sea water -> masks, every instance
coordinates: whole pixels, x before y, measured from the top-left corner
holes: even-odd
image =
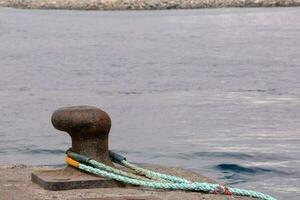
[[[112,119],[112,128],[110,134],[110,148],[125,155],[131,161],[181,167],[195,171],[215,179],[219,182],[230,186],[256,190],[273,195],[279,199],[298,200],[300,195],[300,48],[300,8],[290,8],[219,9],[158,11],[129,11],[113,12],[91,11],[23,10],[0,8],[0,164],[15,164],[63,166],[64,151],[71,146],[69,136],[53,128],[50,121],[52,112],[59,107],[75,105],[92,105],[97,106],[108,112]]]

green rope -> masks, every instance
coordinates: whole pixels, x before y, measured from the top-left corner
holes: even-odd
[[[174,190],[178,190],[197,191],[206,193],[225,194],[251,197],[263,200],[276,200],[276,199],[268,195],[258,192],[250,190],[241,189],[230,187],[224,187],[218,184],[214,184],[202,182],[189,182],[188,180],[178,177],[159,173],[144,169],[128,162],[124,156],[120,159],[113,157],[113,161],[121,164],[137,172],[142,175],[149,177],[157,178],[161,178],[173,182],[165,182],[141,179],[140,177],[135,177],[136,175],[132,176],[132,174],[119,170],[85,157],[85,164],[81,163],[82,159],[72,162],[67,162],[67,163],[84,171],[104,177],[112,179],[128,184],[159,189]],[[69,157],[76,159],[76,154]],[[91,167],[96,166],[97,168]],[[76,162],[76,164],[73,163]]]
[[[104,163],[100,163],[94,160],[89,160],[88,163],[89,164],[99,169],[105,170],[105,171],[120,175],[136,179],[141,180],[150,180],[145,178],[144,178],[131,173],[120,170],[103,164]]]
[[[152,171],[151,170],[142,168],[127,161],[125,157],[121,155],[111,151],[109,151],[109,154],[112,161],[130,169],[131,169],[137,173],[137,174],[145,176],[151,179],[162,180],[170,181],[173,182],[178,183],[190,183],[190,181],[182,178],[181,177],[173,176],[156,172]]]
[[[123,182],[123,183],[141,186],[145,187],[149,187],[159,189],[180,190],[199,191],[207,193],[213,193],[213,191],[220,185],[216,184],[202,183],[196,183],[198,182],[188,184],[186,183],[170,183],[154,182],[139,180],[119,175],[115,174],[102,170],[91,167],[80,163],[81,164],[77,167],[80,169],[90,173],[102,176],[108,178]],[[227,189],[235,195],[252,197],[257,198],[263,200],[276,200],[276,199],[268,195],[266,195],[262,193],[249,190],[238,189],[234,188],[229,188]]]
[[[102,170],[124,176],[136,179],[143,180],[149,180],[149,179],[139,176],[136,175],[132,173],[123,171],[124,170],[117,169],[113,167],[108,166],[102,163],[96,161],[84,155],[78,154],[72,151],[71,148],[67,150],[66,153],[69,157],[79,162],[85,163],[87,164],[95,167]]]
[[[178,183],[189,183],[191,182],[187,180],[179,177],[173,176],[168,175],[159,173],[158,172],[154,172],[150,170],[139,167],[138,166],[128,162],[127,160],[122,160],[120,164],[135,171],[135,172],[139,174],[144,175],[149,178],[156,179],[158,178],[173,182]]]

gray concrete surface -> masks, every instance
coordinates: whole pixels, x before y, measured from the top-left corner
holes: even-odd
[[[229,200],[233,199],[238,200],[249,200],[252,198],[218,195],[197,193],[198,192],[172,191],[168,191],[134,187],[124,188],[108,188],[86,189],[81,189],[62,191],[46,191],[30,181],[30,175],[33,170],[50,169],[49,167],[31,167],[22,165],[1,166],[0,167],[0,200],[41,200],[39,199],[47,200],[54,199],[65,200],[69,199],[104,200],[124,200],[128,199],[135,200],[148,200],[152,199],[159,200],[178,200],[185,199],[194,200],[198,199],[205,200]],[[168,167],[150,167],[156,171],[167,172],[174,175],[178,175],[194,181],[200,181],[213,182],[213,180],[189,171],[178,168]]]

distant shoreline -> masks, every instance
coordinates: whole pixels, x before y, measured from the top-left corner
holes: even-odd
[[[154,10],[177,9],[189,9],[212,8],[237,7],[293,7],[300,6],[300,0],[91,0],[87,1],[77,0],[0,0],[0,7],[9,7],[29,9],[56,9],[79,10]]]

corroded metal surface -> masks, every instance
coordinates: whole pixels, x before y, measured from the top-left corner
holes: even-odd
[[[52,116],[52,125],[59,130],[67,132],[71,136],[72,144],[72,151],[88,156],[93,159],[111,166],[113,165],[109,157],[108,144],[108,137],[111,126],[111,121],[109,115],[101,109],[90,106],[76,106],[72,107],[67,107],[61,108],[55,111]],[[61,190],[78,189],[95,188],[118,187],[124,187],[125,185],[119,182],[93,175],[87,174],[84,172],[69,166],[63,169],[33,172],[31,176],[31,180],[45,189],[50,190]]]
[[[38,170],[31,174],[31,180],[39,185],[43,188],[47,190],[57,191],[61,190],[80,189],[105,188],[117,187],[124,187],[124,184],[116,182],[116,181],[89,174],[72,172],[72,170],[77,170],[73,168],[71,169],[68,168],[63,169],[49,170]]]
[[[112,166],[112,162],[110,161],[108,149],[108,136],[111,126],[111,122],[110,118],[107,113],[98,108],[90,106],[75,106],[73,107],[67,107],[59,109],[54,112],[52,116],[52,122],[55,128],[62,131],[68,132],[72,139],[72,150],[77,153],[89,156],[95,160],[102,162],[108,165]]]

